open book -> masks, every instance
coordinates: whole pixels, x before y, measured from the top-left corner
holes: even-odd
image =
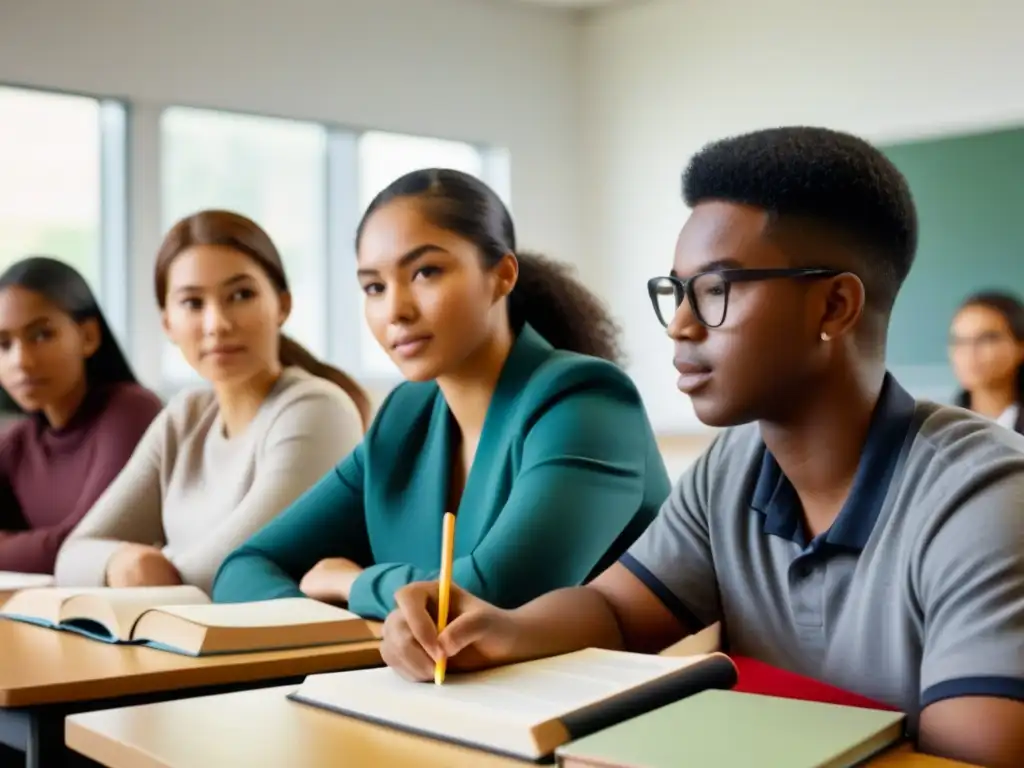
[[[736,682],[736,671],[729,657],[719,653],[687,657],[664,657],[595,649],[588,650],[466,674],[449,674],[443,685],[408,682],[389,668],[309,675],[290,699],[390,726],[536,762],[550,756],[559,745],[709,688],[731,688]]]
[[[116,588],[39,588],[19,591],[3,605],[0,616],[76,633],[109,643],[139,644],[192,656],[313,646],[375,639],[370,623],[345,610],[306,598],[289,598],[248,603],[214,604],[200,589],[190,586],[169,587]]]

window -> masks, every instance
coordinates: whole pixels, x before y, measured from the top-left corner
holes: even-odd
[[[293,310],[284,330],[316,355],[324,355],[327,348],[326,317],[327,129],[319,124],[196,109],[175,107],[163,111],[161,122],[162,219],[165,230],[182,217],[207,208],[225,208],[250,217],[268,232],[282,256],[293,297]],[[173,383],[193,379],[195,375],[176,349],[168,343],[163,360],[164,378]]]
[[[101,294],[102,266],[100,262],[101,221],[101,105],[96,99],[0,86],[0,271],[28,255],[49,255],[67,262],[80,271],[97,293]]]
[[[442,167],[462,171],[487,181],[508,204],[506,174],[496,167],[507,163],[507,158],[495,155],[469,143],[408,135],[372,131],[361,134],[358,143],[359,192],[359,210],[363,213],[376,194],[397,178],[414,170],[430,167]],[[360,356],[362,373],[371,376],[394,377],[398,371],[387,353],[378,345],[365,322],[360,321]]]

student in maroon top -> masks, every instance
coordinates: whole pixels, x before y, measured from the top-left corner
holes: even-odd
[[[56,554],[64,539],[121,470],[162,405],[158,397],[137,383],[86,282],[74,268],[54,259],[35,256],[12,265],[0,277],[0,387],[24,414],[0,436],[0,571],[52,573]]]

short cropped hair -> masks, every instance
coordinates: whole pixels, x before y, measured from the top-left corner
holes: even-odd
[[[811,222],[851,246],[859,262],[854,269],[865,283],[868,304],[889,313],[914,260],[918,238],[917,215],[907,179],[883,153],[859,137],[823,128],[795,126],[761,130],[725,139],[707,145],[692,158],[683,176],[683,196],[688,206],[715,200],[747,205],[766,211],[772,221],[780,223],[791,219]]]

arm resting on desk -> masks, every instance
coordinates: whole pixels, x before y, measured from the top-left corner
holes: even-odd
[[[340,465],[330,471],[291,506],[226,558],[213,582],[213,599],[218,602],[239,602],[303,596],[298,584],[304,575],[323,559],[341,556],[355,562],[368,562],[370,557],[363,508],[363,446],[359,445]]]

